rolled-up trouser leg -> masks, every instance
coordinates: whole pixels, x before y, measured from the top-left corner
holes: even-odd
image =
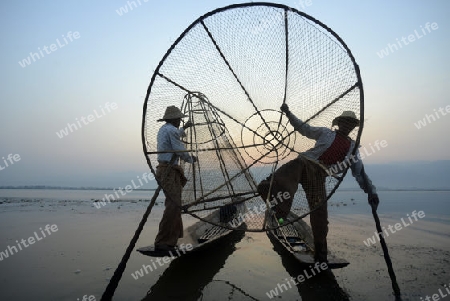
[[[291,209],[294,197],[298,187],[303,168],[302,160],[294,159],[283,165],[265,180],[262,181],[258,186],[258,192],[265,201],[268,195],[271,177],[273,176],[272,188],[270,192],[269,204],[274,210],[277,218],[286,218]],[[286,192],[288,193],[288,198],[284,197]]]
[[[165,202],[165,209],[159,225],[159,231],[155,240],[155,245],[176,246],[178,238],[183,237],[183,225],[181,215],[181,195],[182,189],[180,173],[169,166],[158,166],[157,168],[156,175],[161,184],[166,197]]]

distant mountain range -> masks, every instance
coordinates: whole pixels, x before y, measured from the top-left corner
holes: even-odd
[[[22,186],[0,186],[0,189],[37,189],[56,190],[113,190],[118,187],[74,187],[56,186],[36,185],[26,185]],[[152,188],[148,189],[135,189],[133,190],[151,191],[155,190],[155,188]]]
[[[384,164],[369,164],[365,165],[366,172],[378,190],[450,190],[450,160],[442,160],[444,161],[424,162],[408,162]],[[340,189],[351,189],[359,187],[350,172],[340,186]]]
[[[443,161],[423,162],[404,162],[384,164],[366,164],[365,169],[371,180],[378,190],[450,190],[450,160],[441,160]],[[18,180],[2,181],[0,189],[79,189],[90,190],[105,189],[109,190],[130,184],[131,180],[136,178],[136,175],[142,175],[142,171],[136,172],[129,171],[122,173],[109,173],[106,175],[97,175],[91,179],[88,175],[71,177],[66,173],[64,180],[57,181],[50,178],[40,183],[34,184],[29,180],[25,182]],[[350,171],[340,186],[338,190],[356,190],[360,189]],[[138,188],[144,190],[152,190],[156,188],[156,183],[154,180]],[[255,173],[255,180],[258,181],[267,176],[267,172],[260,172],[257,176]]]

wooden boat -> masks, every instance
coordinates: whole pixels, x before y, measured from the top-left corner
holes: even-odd
[[[173,250],[168,251],[160,250],[155,250],[153,245],[139,248],[136,250],[142,254],[154,257],[166,257],[164,256],[177,257],[202,249],[228,236],[235,230],[245,230],[245,222],[240,218],[245,212],[245,205],[241,204],[234,205],[228,205],[214,211],[202,220],[201,220],[186,228],[184,231],[183,237],[178,240],[177,247]]]
[[[272,242],[280,245],[298,261],[300,265],[307,267],[315,264],[314,257],[314,242],[311,228],[302,219],[298,219],[298,216],[291,211],[284,222],[284,226],[277,228],[279,224],[274,214],[269,214],[266,220],[268,227],[272,229],[267,231],[267,234]],[[345,260],[336,257],[329,253],[328,256],[328,267],[334,269],[346,267],[349,263]],[[288,222],[295,220],[297,221],[290,223]]]

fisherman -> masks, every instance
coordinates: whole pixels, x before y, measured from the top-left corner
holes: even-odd
[[[287,104],[281,105],[281,111],[285,113],[294,129],[306,137],[316,140],[315,146],[300,155],[295,159],[288,162],[274,172],[272,186],[270,194],[275,195],[280,192],[288,192],[290,197],[274,207],[276,219],[285,219],[290,211],[294,197],[300,182],[306,195],[310,211],[310,221],[314,239],[315,252],[314,257],[315,261],[327,262],[327,251],[328,215],[326,200],[325,178],[331,174],[329,170],[338,171],[337,174],[342,173],[347,165],[341,162],[347,162],[351,169],[352,173],[359,185],[368,195],[368,203],[376,210],[379,202],[375,187],[365,172],[358,150],[353,157],[351,153],[356,143],[348,136],[356,126],[359,126],[359,121],[353,111],[345,111],[332,121],[332,127],[337,125],[338,129],[334,131],[324,127],[313,127],[299,119],[290,111]],[[271,181],[272,174],[258,185],[258,192],[266,201]],[[321,165],[327,167],[329,171],[325,171]]]
[[[186,184],[187,180],[182,169],[179,164],[180,158],[186,162],[195,163],[197,158],[188,154],[181,139],[185,134],[184,130],[193,125],[190,121],[186,122],[183,127],[179,129],[181,119],[187,116],[182,113],[181,110],[174,106],[168,106],[162,119],[157,120],[166,122],[159,130],[157,136],[158,165],[156,168],[156,177],[163,190],[166,197],[165,202],[165,209],[159,225],[159,231],[155,239],[155,250],[174,251],[178,238],[183,237],[183,225],[181,215],[181,202],[182,188]]]

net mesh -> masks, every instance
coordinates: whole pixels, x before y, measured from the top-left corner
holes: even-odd
[[[279,226],[266,222],[267,213],[271,205],[273,182],[270,175],[284,164],[296,158],[315,145],[316,141],[296,132],[285,115],[279,109],[284,102],[295,115],[310,126],[330,128],[333,120],[345,111],[353,111],[358,119],[363,119],[362,90],[358,68],[349,50],[338,36],[321,23],[302,13],[282,5],[260,4],[255,3],[219,9],[200,18],[189,27],[171,47],[156,70],[149,87],[144,107],[143,132],[144,150],[153,173],[157,165],[157,133],[162,124],[157,122],[163,115],[166,107],[173,105],[181,109],[193,124],[182,139],[187,151],[199,159],[195,164],[180,162],[188,181],[182,192],[183,211],[202,219],[228,204],[237,203],[244,204],[247,212],[239,215],[247,224],[247,231],[262,231]],[[298,190],[294,192],[292,205],[289,209],[299,217],[303,217],[328,200],[340,183],[345,172],[338,176],[325,174],[323,181],[324,196],[313,204],[307,200],[304,185],[298,185]],[[258,183],[267,178],[271,185],[265,200],[257,192]],[[350,133],[349,137],[358,142],[362,129],[362,124]],[[232,226],[232,222],[220,226]],[[319,165],[324,170],[329,166]]]

